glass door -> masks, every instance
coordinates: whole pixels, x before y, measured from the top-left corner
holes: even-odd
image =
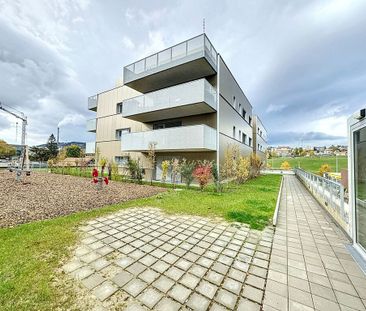
[[[354,158],[355,164],[354,171],[355,197],[355,211],[356,239],[356,243],[362,248],[366,251],[366,127],[361,128],[361,129],[354,132]]]

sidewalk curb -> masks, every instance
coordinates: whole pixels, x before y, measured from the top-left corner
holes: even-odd
[[[273,218],[273,226],[276,226],[278,217],[280,203],[282,192],[284,176],[282,174],[282,177],[279,191],[277,199],[276,206]]]

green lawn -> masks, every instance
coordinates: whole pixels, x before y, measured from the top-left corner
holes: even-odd
[[[268,159],[268,163],[272,166],[271,167],[275,169],[279,169],[281,165],[284,161],[288,161],[293,169],[299,166],[303,169],[317,174],[322,164],[330,164],[332,172],[336,172],[336,156],[329,156],[319,157],[313,156],[315,157],[299,157],[293,158],[289,157]],[[338,156],[338,173],[343,169],[347,169],[347,156]]]
[[[220,195],[215,193],[210,189],[204,192],[197,190],[182,190],[178,191],[170,190],[165,193],[149,198],[141,199],[99,209],[75,214],[50,220],[42,221],[21,225],[14,228],[0,229],[0,310],[52,310],[62,305],[62,309],[67,309],[71,302],[77,298],[73,292],[51,285],[56,277],[55,271],[60,265],[61,261],[69,256],[70,248],[77,242],[78,236],[77,226],[83,221],[97,217],[124,208],[135,206],[150,206],[159,207],[170,213],[176,213],[193,214],[205,216],[221,216],[227,219],[248,223],[252,228],[261,229],[271,220],[275,206],[281,177],[277,175],[266,175],[250,181],[243,185],[230,184],[224,193]]]

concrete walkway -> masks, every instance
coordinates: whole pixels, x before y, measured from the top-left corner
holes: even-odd
[[[324,310],[328,311],[345,310],[366,310],[366,278],[345,247],[349,242],[345,236],[325,213],[322,208],[295,176],[285,176],[280,206],[279,217],[273,243],[263,305],[263,310],[267,311],[274,310]]]

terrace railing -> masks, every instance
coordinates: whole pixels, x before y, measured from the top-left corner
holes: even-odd
[[[350,237],[351,235],[350,211],[349,206],[345,200],[345,190],[344,186],[340,183],[303,170],[299,168],[294,169],[296,175],[310,191],[319,202],[325,209],[333,218],[343,229]]]

